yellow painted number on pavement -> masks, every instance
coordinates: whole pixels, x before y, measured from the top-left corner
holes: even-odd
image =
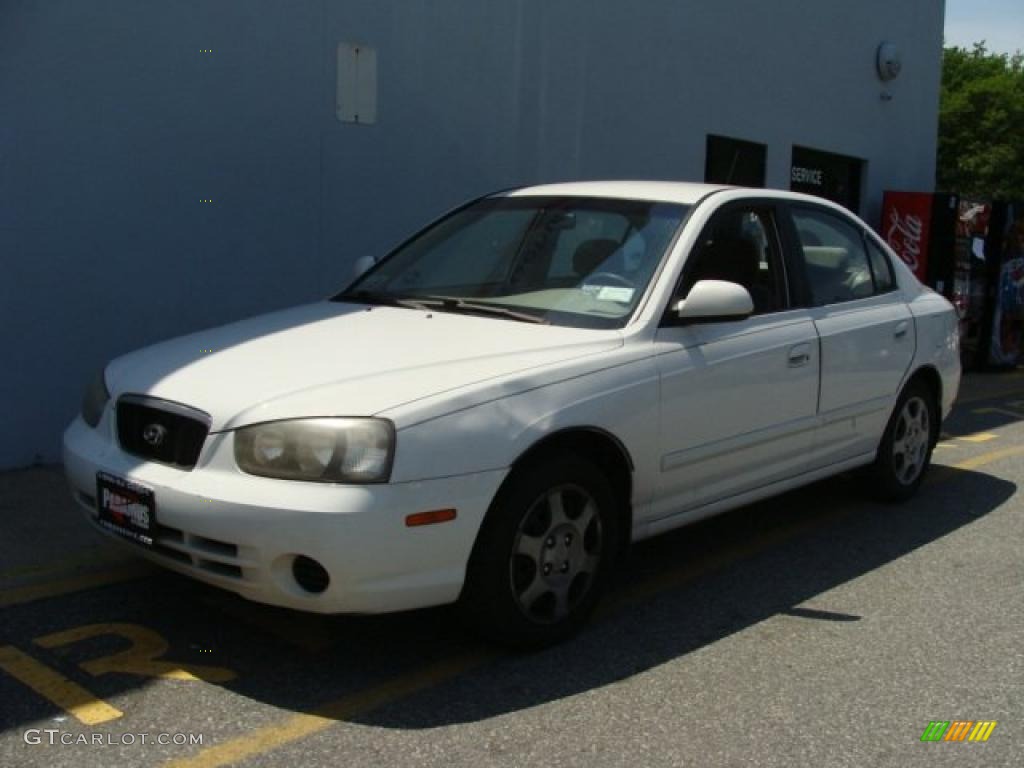
[[[83,670],[96,677],[112,673],[119,673],[167,680],[225,682],[235,678],[235,673],[223,667],[166,661],[161,659],[168,649],[168,643],[155,631],[136,625],[120,623],[105,623],[83,626],[33,639],[35,644],[46,649],[58,648],[96,637],[115,636],[130,642],[129,649],[80,663]],[[95,697],[87,690],[50,667],[13,646],[0,646],[0,669],[85,725],[96,725],[122,717],[124,713]]]
[[[162,679],[191,681],[200,680],[217,683],[224,682],[235,678],[235,673],[223,667],[194,664],[183,664],[159,660],[168,650],[168,643],[153,630],[136,625],[121,623],[104,623],[83,626],[37,638],[33,641],[41,647],[50,649],[76,643],[86,639],[108,635],[118,636],[131,642],[131,647],[118,653],[81,663],[81,668],[95,676],[119,673]]]

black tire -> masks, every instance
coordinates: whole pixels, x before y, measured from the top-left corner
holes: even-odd
[[[616,498],[608,481],[593,464],[575,456],[557,456],[517,468],[492,503],[480,531],[469,562],[462,604],[473,626],[492,641],[522,649],[533,649],[557,643],[578,632],[591,614],[607,584],[618,549],[620,532],[615,511]]]
[[[876,459],[870,473],[873,481],[872,491],[881,501],[902,502],[911,498],[920,486],[930,463],[932,452],[938,436],[939,424],[939,414],[934,394],[930,388],[920,381],[911,381],[898,399],[878,449]]]

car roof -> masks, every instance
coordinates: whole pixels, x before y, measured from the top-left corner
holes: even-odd
[[[593,197],[670,202],[688,205],[693,205],[711,193],[736,188],[723,185],[697,183],[662,181],[640,181],[617,180],[613,181],[586,181],[549,184],[526,187],[505,191],[502,195],[512,197],[543,196]]]

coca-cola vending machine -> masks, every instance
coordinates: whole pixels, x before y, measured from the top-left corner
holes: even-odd
[[[959,199],[958,195],[894,191],[889,191],[884,194],[882,223],[880,234],[923,283],[953,300],[956,267],[954,256]]]
[[[962,360],[965,368],[1012,367],[1022,362],[1022,326],[1024,318],[1024,224],[1020,224],[1020,207],[961,198],[957,195],[890,191],[884,194],[881,235],[922,282],[948,298],[960,315]]]
[[[981,314],[984,301],[984,291],[967,249],[958,234],[962,229],[960,218],[962,203],[958,195],[896,191],[889,191],[884,194],[881,236],[910,268],[921,282],[943,295],[953,303],[960,317],[961,345],[965,367],[972,358],[981,334]]]

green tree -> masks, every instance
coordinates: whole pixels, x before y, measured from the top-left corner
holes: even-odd
[[[1024,54],[1011,55],[990,53],[983,42],[975,44],[972,50],[948,46],[944,51],[940,108],[937,182],[940,189],[982,198],[1024,200]]]

